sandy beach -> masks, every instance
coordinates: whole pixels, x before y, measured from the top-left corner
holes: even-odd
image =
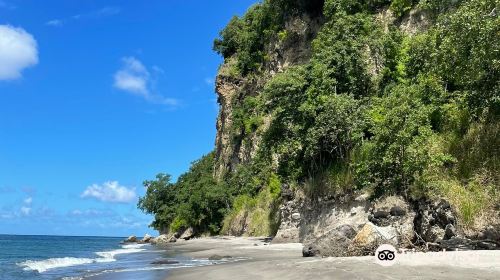
[[[267,244],[264,239],[254,238],[246,238],[204,238],[171,244],[168,249],[180,254],[195,258],[208,258],[213,255],[226,256],[244,259],[239,261],[209,266],[189,268],[180,268],[172,270],[168,275],[167,280],[218,279],[253,279],[287,280],[302,279],[423,279],[500,279],[500,251],[468,251],[439,253],[415,253],[399,254],[395,265],[388,267],[383,267],[376,263],[374,257],[330,258],[302,258],[301,253],[302,245],[297,243],[291,244]]]

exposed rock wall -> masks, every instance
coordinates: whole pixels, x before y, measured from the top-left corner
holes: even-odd
[[[321,25],[322,17],[317,14],[310,15],[306,14],[289,19],[285,25],[286,38],[281,39],[277,36],[265,48],[269,58],[263,67],[262,72],[258,77],[233,77],[228,70],[233,62],[229,58],[220,69],[216,81],[216,91],[220,108],[216,126],[217,130],[215,145],[216,149],[214,173],[216,178],[221,178],[225,173],[233,171],[238,164],[248,162],[256,153],[261,139],[257,134],[245,135],[245,131],[233,131],[233,109],[243,101],[245,97],[258,95],[267,81],[277,73],[283,72],[287,68],[294,65],[299,65],[308,61],[311,54],[311,42],[315,37]],[[245,139],[250,145],[242,145]]]
[[[282,197],[284,201],[280,209],[282,218],[280,227],[273,242],[277,243],[292,242],[301,242],[305,245],[304,255],[343,256],[365,255],[372,254],[380,244],[391,244],[398,248],[415,248],[426,250],[486,249],[500,249],[500,224],[489,225],[471,232],[465,233],[461,225],[457,223],[457,214],[446,200],[409,202],[401,196],[389,196],[370,201],[365,193],[357,193],[349,196],[343,200],[310,200],[298,189],[293,195],[288,192]],[[500,215],[500,210],[491,215]]]

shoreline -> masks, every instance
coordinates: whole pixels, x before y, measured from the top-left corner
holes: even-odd
[[[332,257],[326,258],[315,257],[311,258],[302,257],[302,247],[301,243],[273,244],[265,245],[262,239],[256,238],[226,237],[217,238],[202,238],[170,244],[167,248],[185,256],[195,258],[208,258],[213,255],[239,257],[248,259],[235,262],[205,266],[173,269],[168,273],[167,280],[208,279],[230,279],[234,280],[245,279],[293,280],[314,279],[415,279],[498,279],[500,275],[500,251],[474,251],[415,253],[400,254],[395,265],[388,267],[384,267],[376,263],[373,256],[337,258]]]
[[[427,253],[415,252],[397,255],[396,262],[393,266],[385,267],[376,263],[374,256],[351,257],[312,257],[306,258],[302,257],[302,243],[287,243],[277,244],[267,243],[264,238],[244,237],[205,237],[171,243],[162,246],[158,245],[155,249],[164,251],[170,260],[183,259],[189,259],[200,262],[200,266],[180,267],[159,267],[155,269],[148,267],[143,270],[115,272],[101,274],[85,278],[91,280],[126,280],[130,279],[165,280],[226,280],[248,280],[252,279],[275,280],[295,280],[312,279],[316,280],[345,279],[475,279],[500,279],[500,251],[469,251],[447,252],[431,252]]]

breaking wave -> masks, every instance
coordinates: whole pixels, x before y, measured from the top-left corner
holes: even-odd
[[[42,273],[52,269],[68,267],[96,263],[100,263],[111,262],[116,261],[115,256],[117,255],[135,253],[146,251],[141,247],[146,246],[143,244],[131,244],[127,245],[122,245],[122,248],[110,251],[96,252],[95,254],[100,257],[96,258],[78,258],[70,257],[56,258],[52,258],[44,260],[29,260],[16,264],[29,272],[29,270],[36,271]]]

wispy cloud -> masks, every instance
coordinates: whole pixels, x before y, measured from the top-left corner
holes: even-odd
[[[17,28],[9,25],[0,25],[0,80],[8,80],[17,79],[22,76],[22,71],[27,68],[36,65],[38,62],[38,52],[37,43],[33,36],[21,28]]]
[[[107,217],[114,216],[117,214],[116,213],[110,210],[87,209],[84,210],[76,209],[69,212],[68,215],[72,217]]]
[[[137,196],[135,192],[135,188],[129,188],[122,186],[116,181],[110,181],[104,183],[100,185],[94,184],[86,188],[86,189],[81,195],[82,198],[93,198],[104,202],[123,203],[127,203],[136,202]]]
[[[54,19],[55,20],[51,20],[47,22],[46,21],[46,25],[51,26],[58,27],[63,25],[63,21],[62,20]]]
[[[31,214],[33,198],[32,197],[28,197],[23,200],[24,205],[22,207],[21,205],[20,211],[23,216],[29,216]]]
[[[141,97],[150,102],[158,104],[173,106],[178,105],[178,101],[176,99],[168,98],[154,92],[154,86],[156,82],[151,73],[144,65],[143,63],[134,57],[124,57],[122,59],[123,67],[114,74],[114,82],[113,86],[118,89]],[[164,72],[161,68],[153,65],[153,71],[160,74]]]
[[[104,7],[99,9],[88,12],[77,14],[67,18],[52,19],[46,22],[46,25],[55,27],[59,27],[63,25],[72,21],[82,20],[87,19],[97,19],[105,17],[113,16],[118,14],[122,11],[120,7],[113,6]]]

